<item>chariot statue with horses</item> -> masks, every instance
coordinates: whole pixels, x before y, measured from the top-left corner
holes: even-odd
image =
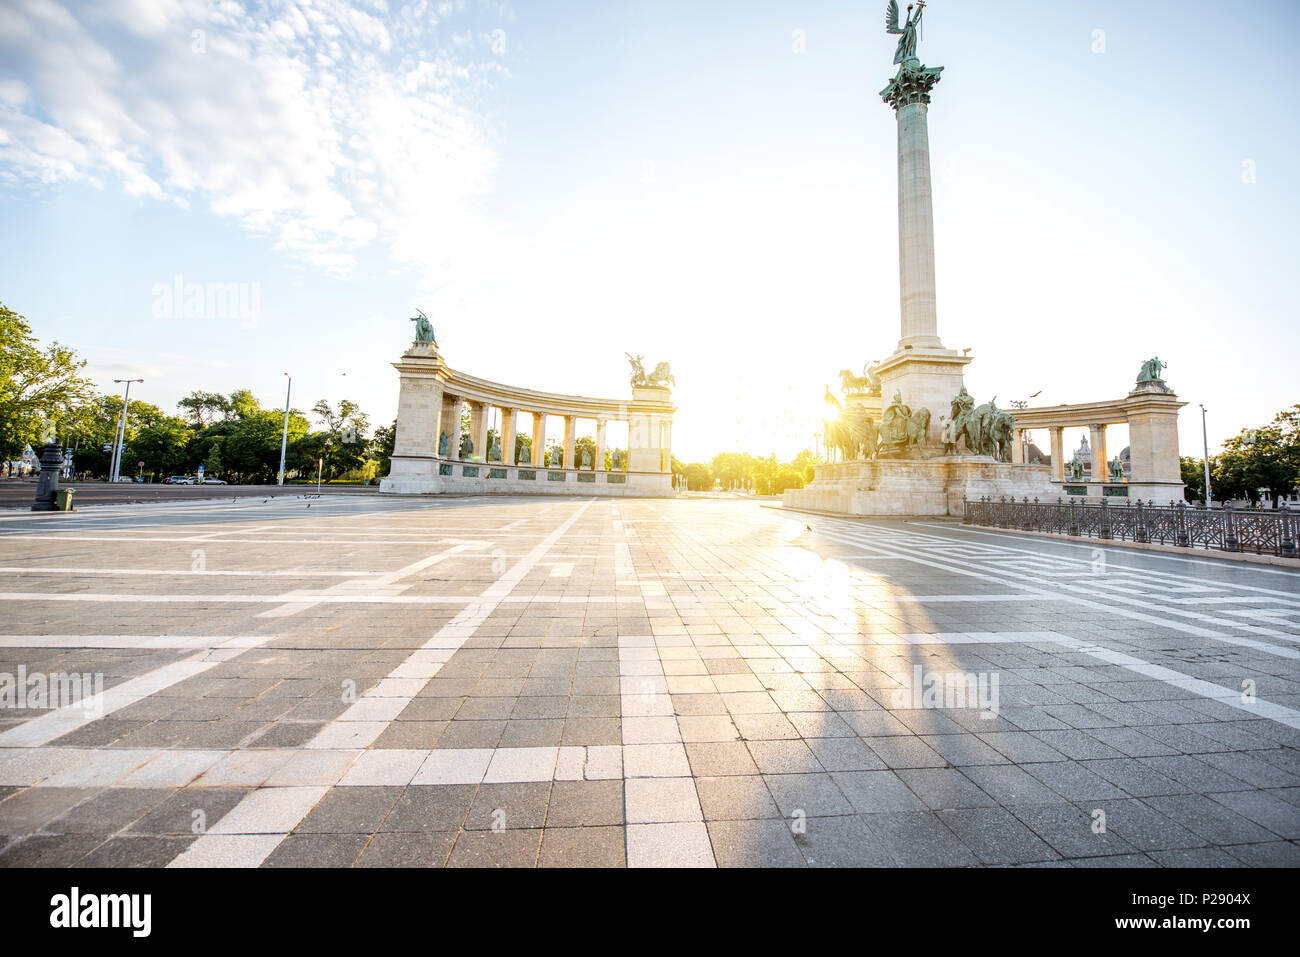
[[[651,373],[646,373],[643,355],[626,354],[632,369],[630,381],[632,387],[650,387],[665,388],[677,385],[669,362],[660,362]]]
[[[880,363],[872,362],[865,366],[861,376],[854,375],[850,370],[844,369],[839,372],[842,386],[842,392],[846,394],[864,394],[878,397],[881,393],[881,380],[877,372]]]

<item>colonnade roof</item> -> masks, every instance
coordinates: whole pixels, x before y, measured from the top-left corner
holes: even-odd
[[[1060,405],[1009,410],[1014,416],[1017,429],[1035,429],[1059,427],[1068,428],[1127,423],[1133,414],[1158,410],[1173,412],[1187,404],[1172,393],[1135,392],[1121,399],[1086,403],[1064,403]]]
[[[631,399],[611,399],[551,393],[487,380],[450,368],[434,350],[417,352],[414,348],[393,366],[405,374],[434,375],[442,382],[446,394],[470,401],[519,411],[604,420],[626,420],[632,414],[672,415],[675,411],[667,388],[635,388]]]

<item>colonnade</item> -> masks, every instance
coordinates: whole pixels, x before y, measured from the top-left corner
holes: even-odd
[[[416,343],[394,365],[401,377],[395,443],[390,474],[380,487],[393,492],[490,491],[564,492],[568,482],[585,494],[671,495],[672,406],[670,389],[662,386],[634,386],[630,399],[602,399],[542,392],[481,379],[449,368],[433,343]],[[626,422],[628,431],[627,456],[617,475],[606,467],[610,422]],[[547,427],[553,417],[563,419],[562,464],[546,465]],[[577,459],[579,421],[595,424],[595,456],[585,469]],[[516,437],[521,425],[529,430],[531,453],[525,462],[514,462]],[[468,409],[470,445],[462,456],[462,414]],[[487,442],[495,421],[499,451]]]

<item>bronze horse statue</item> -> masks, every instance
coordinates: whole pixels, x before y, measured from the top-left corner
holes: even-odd
[[[869,460],[876,455],[879,433],[875,422],[864,413],[860,414],[844,413],[837,418],[826,422],[826,445],[840,450],[843,461]]]

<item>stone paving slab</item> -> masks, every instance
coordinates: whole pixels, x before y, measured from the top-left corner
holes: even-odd
[[[655,867],[1296,866],[1300,833],[1300,578],[1285,570],[1108,548],[1099,563],[1092,547],[933,523],[793,518],[737,499],[668,501],[498,498],[422,501],[355,495],[310,512],[292,500],[116,507],[46,518],[0,515],[0,534],[19,546],[0,572],[0,691],[19,674],[102,676],[103,700],[0,708],[0,866]]]

